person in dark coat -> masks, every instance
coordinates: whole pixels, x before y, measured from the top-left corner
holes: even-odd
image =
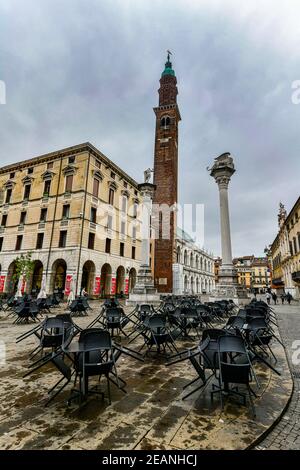
[[[272,298],[274,302],[275,306],[277,303],[277,295],[274,291],[274,293],[272,293]]]
[[[288,304],[290,305],[292,298],[292,296],[289,291],[288,294],[286,296]]]
[[[285,296],[285,295],[283,292],[281,295],[282,304],[284,304]]]

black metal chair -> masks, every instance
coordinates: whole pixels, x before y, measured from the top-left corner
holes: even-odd
[[[252,373],[253,369],[243,338],[236,336],[220,336],[218,340],[219,381],[219,385],[217,386],[213,384],[213,389],[211,392],[211,400],[216,392],[219,394],[222,410],[224,405],[223,400],[224,394],[228,395],[234,395],[243,398],[243,402],[246,406],[246,394],[239,391],[238,386],[243,385],[246,387],[253,414],[255,417],[255,412],[252,395],[257,396],[250,386],[252,378]],[[229,388],[231,383],[236,387]]]
[[[105,376],[107,381],[108,400],[110,405],[111,403],[110,381],[113,383],[126,394],[126,390],[121,386],[117,371],[113,347],[110,334],[108,331],[97,328],[91,328],[81,332],[78,343],[78,349],[74,363],[76,375],[74,384],[75,386],[79,376],[80,384],[80,389],[75,388],[71,391],[71,395],[68,400],[68,405],[75,399],[79,398],[81,402],[87,399],[88,394],[96,394],[101,395],[104,399],[104,393],[99,390],[98,386],[89,387],[89,377],[98,376],[100,382],[101,376]],[[112,377],[116,378],[116,382]]]

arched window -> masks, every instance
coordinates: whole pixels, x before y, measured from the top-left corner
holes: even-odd
[[[177,263],[181,263],[181,249],[178,245],[177,250]]]
[[[187,252],[185,249],[184,254],[184,264],[187,265]]]
[[[161,127],[165,128],[165,129],[170,127],[170,117],[168,116],[163,116],[161,119]]]

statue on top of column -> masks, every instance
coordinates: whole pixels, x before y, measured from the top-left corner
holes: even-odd
[[[154,170],[150,168],[149,168],[145,170],[144,173],[144,183],[149,183],[151,178],[151,174]]]

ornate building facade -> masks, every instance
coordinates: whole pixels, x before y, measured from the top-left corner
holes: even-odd
[[[300,197],[299,197],[288,215],[282,203],[280,203],[278,218],[279,231],[269,250],[269,255],[272,265],[272,287],[286,292],[290,292],[294,298],[300,299]]]
[[[140,196],[137,183],[93,146],[89,142],[0,168],[0,292],[11,292],[16,288],[14,278],[16,256],[30,252],[35,263],[32,278],[26,287],[29,291],[33,289],[40,289],[43,282],[47,293],[58,291],[68,294],[71,289],[78,293],[83,286],[91,295],[113,295],[117,293],[128,293],[133,287],[140,258],[140,229],[139,208]]]
[[[176,247],[176,262],[173,266],[173,293],[177,295],[186,294],[211,294],[215,286],[214,261],[213,255],[208,253],[197,246],[189,235],[181,229],[177,228]]]

